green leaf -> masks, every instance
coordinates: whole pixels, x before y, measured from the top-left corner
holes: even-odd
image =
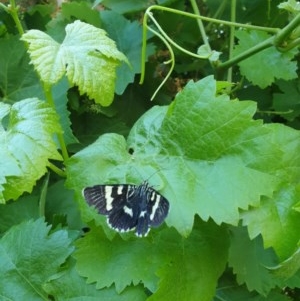
[[[253,238],[260,234],[263,236],[265,248],[273,247],[282,261],[288,258],[294,253],[299,241],[300,212],[295,209],[299,201],[300,195],[300,186],[299,182],[300,176],[300,156],[299,152],[300,146],[300,132],[290,128],[274,124],[269,126],[273,131],[272,140],[276,145],[280,145],[283,153],[280,160],[273,163],[278,179],[277,191],[272,198],[263,198],[260,206],[256,208],[252,208],[246,212],[242,213],[243,224],[248,226],[250,237]]]
[[[2,299],[9,300],[30,300],[34,301],[47,300],[47,293],[43,290],[43,285],[51,276],[57,272],[61,264],[63,264],[74,248],[70,246],[70,241],[65,230],[60,230],[49,235],[50,227],[46,225],[42,219],[35,221],[28,221],[13,227],[0,239],[0,268],[1,276],[0,283]]]
[[[300,268],[300,249],[298,248],[294,254],[289,258],[277,266],[269,267],[269,271],[276,277],[279,284],[282,287],[286,286],[287,281],[287,279],[289,284],[289,280],[293,280],[293,277],[299,277],[299,275],[297,275],[297,271],[299,274]],[[299,279],[297,282],[297,287],[299,284]]]
[[[213,223],[200,223],[197,219],[197,225],[188,239],[182,239],[172,228],[162,231],[152,231],[151,237],[142,239],[129,239],[125,241],[118,235],[110,241],[101,229],[92,227],[90,232],[76,243],[77,250],[74,256],[77,261],[77,269],[80,275],[87,277],[87,283],[96,282],[96,288],[110,287],[114,283],[118,292],[123,291],[125,287],[131,284],[136,285],[141,282],[147,288],[154,293],[149,300],[162,300],[162,296],[169,296],[168,300],[198,300],[201,295],[201,300],[210,300],[214,294],[216,282],[225,267],[227,258],[228,240],[226,228],[217,226]],[[158,280],[157,275],[162,279],[157,290]],[[174,288],[174,280],[178,284]]]
[[[68,186],[78,191],[88,185],[108,183],[132,183],[139,184],[148,178],[151,185],[169,200],[171,209],[166,221],[169,226],[174,226],[181,234],[186,235],[191,231],[196,213],[205,221],[211,217],[218,225],[223,222],[236,225],[239,220],[239,208],[247,209],[249,205],[258,206],[262,195],[271,196],[276,186],[276,178],[273,174],[273,161],[280,161],[282,153],[278,145],[273,144],[268,127],[263,125],[261,121],[251,119],[256,109],[255,102],[230,100],[224,95],[216,96],[216,83],[211,76],[196,83],[190,82],[169,107],[154,107],[139,119],[131,131],[127,143],[123,137],[114,134],[101,136],[95,143],[75,155],[68,163]]]
[[[296,53],[297,49],[282,53],[277,51],[275,47],[270,47],[244,60],[239,63],[241,74],[245,76],[250,81],[261,88],[265,88],[273,83],[277,79],[291,80],[292,79],[297,78],[297,65],[296,61],[292,61]],[[237,31],[236,35],[239,40],[239,44],[235,48],[233,54],[236,56],[271,37],[267,33],[256,31],[246,32],[248,31]]]
[[[79,276],[75,268],[74,260],[70,261],[65,270],[50,278],[49,280],[43,287],[49,295],[55,296],[55,300],[60,301],[66,301],[64,300],[73,301],[77,300],[92,301],[104,300],[115,301],[142,301],[146,300],[144,289],[141,285],[134,287],[129,287],[124,290],[122,294],[118,294],[113,286],[99,290],[97,290],[94,284],[87,284],[84,278]]]
[[[100,27],[101,25],[100,17],[99,16],[99,12],[95,9],[92,8],[90,2],[81,1],[79,2],[63,2],[61,5],[61,10],[62,14],[66,19],[70,21],[76,19],[78,19],[85,22],[86,23],[93,25],[96,27]]]
[[[100,14],[104,29],[108,32],[109,36],[116,42],[120,51],[125,54],[128,59],[130,66],[124,62],[117,68],[116,94],[122,94],[129,83],[132,83],[136,74],[141,72],[141,59],[142,37],[142,28],[139,22],[135,21],[131,22],[122,16],[112,11],[103,10]],[[155,50],[153,44],[147,42],[147,57],[152,54],[153,54]],[[150,36],[148,34],[148,39]]]
[[[221,55],[221,52],[215,51],[216,50],[211,50],[209,46],[208,48],[208,45],[202,45],[198,48],[197,53],[199,55],[203,57],[201,58],[209,58],[210,61],[214,62],[218,60],[220,55]]]
[[[254,291],[250,292],[245,285],[238,285],[227,272],[219,281],[219,285],[218,286],[216,295],[213,301],[243,301],[289,301],[293,300],[286,295],[285,296],[281,290],[277,289],[272,290],[266,297]]]
[[[13,202],[6,204],[0,204],[0,233],[3,233],[13,226],[21,223],[21,222],[40,217],[39,212],[39,205],[38,207],[39,198],[38,196],[30,195],[26,195],[19,198],[17,202]]]
[[[20,101],[11,106],[0,103],[0,117],[2,117],[2,126],[0,126],[0,156],[1,160],[0,171],[0,204],[6,200],[18,198],[24,192],[31,192],[33,187],[38,179],[45,173],[49,164],[48,159],[61,160],[61,156],[57,151],[56,146],[52,138],[52,135],[61,131],[56,113],[44,102],[33,98]],[[3,127],[3,122],[7,121],[7,117],[9,118],[7,125]],[[4,116],[9,112],[9,116]]]
[[[65,77],[61,80],[55,85],[54,86],[52,90],[52,94],[54,99],[55,107],[56,111],[59,116],[59,120],[63,131],[63,137],[66,144],[67,145],[78,143],[78,140],[74,135],[72,131],[70,117],[70,112],[68,109],[68,99],[67,94],[69,87],[69,85],[67,80]],[[58,147],[60,147],[60,143],[56,140]]]
[[[80,213],[77,205],[74,199],[74,192],[65,188],[64,181],[57,181],[56,183],[48,187],[47,194],[46,209],[45,211],[46,219],[49,223],[53,224],[53,220],[58,216],[66,216],[68,228],[74,230],[80,230],[85,226],[81,220]]]
[[[278,6],[278,8],[286,10],[294,14],[297,14],[300,10],[300,3],[295,0],[288,0],[288,1],[280,3]]]
[[[4,51],[0,58],[0,79],[0,97],[3,101],[11,104],[23,99],[31,97],[36,97],[43,100],[45,97],[43,89],[35,70],[32,65],[29,64],[29,58],[24,43],[16,37],[11,37],[5,41],[0,39],[0,48]],[[63,130],[64,139],[67,145],[72,143],[76,143],[77,141],[72,132],[69,116],[69,112],[67,109],[67,98],[66,96],[69,85],[65,77],[53,87],[53,96],[55,103],[57,112],[60,118],[61,125]]]
[[[233,268],[233,272],[237,275],[237,280],[238,284],[246,284],[249,291],[255,290],[261,294],[263,294],[265,297],[276,284],[271,274],[267,268],[269,266],[273,266],[277,263],[275,253],[270,249],[264,250],[261,236],[251,241],[248,236],[246,228],[239,227],[239,228],[231,228],[231,242],[229,250],[229,266]]]
[[[1,51],[0,62],[0,99],[11,104],[17,100],[24,99],[30,97],[38,97],[41,95],[42,91],[37,75],[33,68],[29,63],[29,58],[25,47],[24,42],[20,41],[18,37],[14,36],[6,39],[0,39],[0,46]]]
[[[96,282],[97,289],[101,289],[105,287],[110,287],[114,282],[118,293],[122,292],[126,286],[137,285],[142,281],[150,290],[154,290],[157,285],[158,278],[155,274],[159,267],[163,265],[166,260],[166,254],[162,253],[157,253],[157,247],[147,239],[130,240],[124,241],[119,235],[110,241],[103,232],[100,227],[95,228],[91,226],[91,231],[82,239],[78,240],[76,243],[77,250],[74,255],[77,261],[77,269],[80,275],[86,277],[88,283],[92,283]]]
[[[29,43],[29,51],[32,63],[43,81],[51,86],[60,80],[65,73],[72,84],[78,86],[81,94],[87,93],[89,97],[94,99],[103,106],[107,106],[112,103],[116,77],[115,70],[121,61],[127,61],[126,57],[117,50],[114,42],[108,38],[103,30],[77,20],[73,23],[66,26],[66,36],[61,45],[43,32],[36,30],[30,30],[22,36],[23,40]]]
[[[169,265],[161,268],[158,273],[161,279],[158,290],[148,299],[149,301],[160,300],[186,301],[193,300],[210,301],[215,293],[216,282],[223,271],[227,262],[228,250],[228,234],[226,228],[217,226],[212,222],[200,222],[197,218],[195,227],[191,235],[186,239],[179,238],[175,239],[166,231],[161,233],[157,242],[159,249],[169,254]]]
[[[284,118],[290,121],[294,120],[298,116],[300,115],[300,83],[299,79],[295,79],[297,80],[287,82],[282,80],[276,83],[282,93],[273,93],[273,108]]]

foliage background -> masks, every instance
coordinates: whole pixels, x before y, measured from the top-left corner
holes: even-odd
[[[101,1],[38,2],[27,1],[0,3],[0,222],[0,292],[1,300],[286,300],[299,300],[299,276],[299,205],[300,185],[299,130],[300,100],[298,71],[299,51],[299,3],[291,1],[184,1],[180,0],[128,1],[105,0]],[[107,227],[106,219],[87,206],[80,192],[85,186],[103,183],[142,183],[145,179],[170,201],[171,210],[163,226],[152,230],[146,238],[137,238],[132,233],[118,234]],[[175,58],[174,70],[151,102],[150,98],[169,72],[171,64],[166,64],[173,53],[153,31],[147,33],[145,79],[140,86],[143,21],[149,7],[156,4],[162,7],[151,10],[155,19],[172,40],[188,51],[203,54],[201,28],[197,20],[167,9],[214,18],[202,23],[212,51],[206,48],[208,59],[192,56],[173,47]],[[225,22],[215,23],[216,19],[239,22],[244,29],[235,30]],[[249,50],[248,55],[233,61]],[[150,30],[156,27],[149,21]]]

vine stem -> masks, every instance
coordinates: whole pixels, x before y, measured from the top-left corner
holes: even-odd
[[[64,178],[65,176],[66,178],[66,176],[65,172],[52,163],[50,162],[48,162],[48,167],[53,171],[60,176]]]
[[[233,53],[234,44],[235,30],[235,26],[230,26],[230,30],[229,45],[229,60],[232,59]],[[236,0],[232,0],[231,3],[231,21],[234,22],[236,21]],[[232,82],[232,68],[231,66],[228,70],[227,79],[228,82]]]
[[[227,61],[218,65],[217,69],[219,70],[228,68],[249,57],[256,53],[261,51],[269,47],[273,46],[274,37],[270,37],[270,38],[264,41],[245,51],[239,55],[235,56],[234,58],[230,59]]]
[[[2,8],[4,10],[8,13],[9,13],[9,9],[2,3],[0,1],[0,8]]]
[[[279,28],[274,28],[258,26],[253,25],[234,22],[216,19],[199,15],[195,15],[195,14],[177,10],[172,8],[165,7],[157,5],[152,5],[146,10],[145,15],[146,15],[153,10],[167,11],[168,12],[177,14],[196,19],[200,19],[204,21],[231,26],[241,27],[243,28],[255,30],[259,30],[275,34],[279,32]]]
[[[203,41],[207,48],[210,53],[212,50],[208,41],[208,40],[204,27],[202,20],[198,18],[197,21],[198,25]],[[195,14],[195,15],[199,16],[201,15],[199,9],[197,5],[196,0],[190,0],[193,10]]]
[[[42,188],[42,189],[39,201],[39,215],[42,216],[40,217],[45,216],[45,210],[46,200],[48,185],[49,181],[49,177],[50,173],[48,172],[46,175]]]
[[[43,87],[46,99],[50,106],[56,111],[55,103],[54,102],[51,91],[51,86],[47,85],[48,84],[43,83]],[[61,148],[62,154],[64,161],[66,161],[69,157],[66,145],[64,139],[63,135],[62,133],[58,133],[56,134]]]
[[[148,16],[159,30],[161,34],[159,34],[160,37],[163,36],[165,41],[164,41],[167,46],[168,42],[181,51],[183,51],[182,52],[194,57],[204,59],[208,58],[208,56],[202,56],[189,51],[185,49],[172,40],[167,34],[161,27],[152,14],[149,14]],[[154,30],[149,27],[147,29],[151,31]]]
[[[286,25],[283,29],[278,32],[274,39],[274,45],[280,48],[281,47],[284,49],[283,45],[282,45],[286,39],[290,36],[294,29],[296,29],[300,24],[300,14],[298,14],[295,18],[291,20],[291,22]],[[298,36],[297,38],[299,38]]]
[[[152,5],[146,10],[145,15],[143,19],[143,36],[142,43],[141,66],[141,71],[140,84],[142,84],[144,80],[145,74],[146,50],[147,30],[152,31],[156,36],[160,37],[168,48],[171,49],[169,43],[173,45],[173,46],[187,54],[197,58],[207,58],[191,52],[183,48],[173,41],[164,31],[160,26],[154,17],[151,11],[154,10],[164,11],[181,15],[192,18],[215,23],[220,24],[226,25],[234,27],[237,26],[248,29],[265,31],[274,34],[278,33],[280,29],[276,28],[271,28],[239,23],[228,21],[220,20],[182,11],[170,8],[157,5]],[[148,25],[148,16],[159,30],[160,33],[152,30]],[[225,63],[219,65],[217,69],[221,69],[226,67],[229,68],[235,60],[233,59]],[[263,45],[261,46],[265,48],[270,46]],[[205,32],[203,32],[204,37],[206,37]],[[255,46],[252,50],[256,51]],[[247,54],[249,57],[250,50]],[[202,27],[199,27],[200,31]],[[208,45],[209,49],[211,47]],[[163,83],[166,81],[164,79]],[[155,94],[158,92],[156,90]],[[206,41],[206,38],[203,39]]]
[[[22,35],[24,34],[24,30],[20,21],[18,14],[18,8],[15,4],[15,2],[14,0],[10,0],[10,5],[6,10],[12,17],[15,23],[17,28],[20,35]]]
[[[158,36],[164,43],[168,49],[171,57],[169,61],[163,63],[166,64],[167,64],[171,62],[171,66],[170,69],[164,79],[158,87],[153,94],[151,98],[151,102],[153,100],[158,92],[168,79],[170,76],[174,68],[175,64],[175,56],[173,50],[161,34],[160,34],[154,30],[150,28],[148,28],[151,32]]]

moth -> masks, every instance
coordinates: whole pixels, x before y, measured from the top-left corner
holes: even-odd
[[[148,182],[146,181],[139,185],[125,184],[97,185],[83,189],[83,195],[88,204],[95,207],[97,209],[98,213],[106,216],[108,225],[113,229],[119,232],[126,232],[134,229],[136,236],[141,237],[146,236],[150,230],[151,227],[157,227],[161,225],[168,214],[170,205],[167,199],[150,186]]]

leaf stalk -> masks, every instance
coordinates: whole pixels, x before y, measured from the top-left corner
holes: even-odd
[[[18,5],[17,7],[14,0],[10,0],[10,5],[5,9],[12,17],[16,25],[18,31],[20,35],[22,35],[24,34],[24,30],[22,26],[21,22],[18,15],[18,10],[19,12]]]
[[[55,103],[54,102],[51,91],[51,87],[48,85],[44,83],[43,82],[43,86],[46,99],[50,106],[56,111]],[[57,137],[61,148],[62,154],[64,161],[66,161],[69,157],[65,141],[62,133],[57,133]]]

